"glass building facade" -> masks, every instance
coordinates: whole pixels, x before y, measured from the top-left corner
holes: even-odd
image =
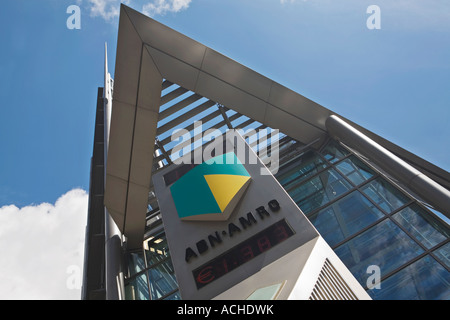
[[[373,299],[409,299],[443,300],[450,299],[450,226],[434,214],[421,202],[364,159],[341,144],[331,139],[318,150],[308,148],[294,155],[291,150],[299,150],[293,145],[280,152],[289,155],[281,157],[281,165],[276,177],[281,184],[352,273]],[[126,278],[126,294],[128,299],[180,299],[168,247],[158,209],[153,209],[148,213],[146,238],[143,251],[131,253],[128,258],[128,274]],[[375,275],[374,270],[379,270],[379,283],[374,283]]]
[[[178,290],[178,286],[175,275],[164,230],[157,226],[162,226],[159,218],[156,224],[152,225],[152,228],[157,228],[157,231],[153,231],[152,235],[148,236],[144,242],[144,247],[142,251],[135,252],[128,254],[128,274],[125,286],[126,299],[133,300],[177,300],[181,299]]]
[[[373,299],[436,299],[441,300],[450,299],[450,258],[449,225],[438,218],[419,201],[386,176],[360,157],[335,141],[331,140],[319,151],[311,150],[306,151],[282,166],[276,177],[297,204]],[[379,286],[373,287],[371,280],[373,266],[381,272]]]
[[[158,300],[181,299],[161,216],[151,177],[174,162],[184,151],[184,147],[202,148],[203,135],[210,129],[217,129],[223,134],[229,129],[258,132],[258,139],[246,138],[248,143],[266,165],[271,164],[272,131],[281,131],[274,146],[279,147],[279,170],[274,173],[279,182],[346,266],[373,299],[450,299],[450,222],[441,212],[448,216],[450,179],[449,173],[379,137],[363,128],[357,129],[333,112],[197,42],[127,7],[122,4],[114,87],[105,62],[105,87],[98,90],[97,113],[91,174],[90,199],[83,281],[83,299],[105,299]],[[181,142],[172,136],[176,129],[183,129],[190,133],[191,140]],[[341,140],[356,148],[359,153],[330,137]],[[373,287],[377,274],[381,282]]]

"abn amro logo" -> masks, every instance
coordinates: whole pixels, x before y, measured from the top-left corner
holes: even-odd
[[[250,183],[251,179],[250,175],[234,153],[230,152],[213,158],[197,166],[183,176],[170,187],[171,193],[180,219],[188,221],[227,221],[235,207]]]

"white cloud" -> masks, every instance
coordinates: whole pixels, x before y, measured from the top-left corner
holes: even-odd
[[[86,7],[92,17],[100,17],[108,21],[118,17],[120,12],[120,2],[133,7],[145,14],[150,16],[163,15],[170,12],[174,12],[175,13],[188,8],[192,0],[144,0],[146,1],[138,0],[77,0],[78,5],[83,5],[83,3],[87,3]]]
[[[87,0],[89,6],[88,6],[91,16],[95,17],[99,16],[106,20],[110,20],[114,18],[119,16],[120,2],[127,3],[129,1],[109,0]]]
[[[82,275],[84,248],[85,228],[87,220],[88,196],[84,190],[76,189],[61,196],[54,205],[46,203],[20,208],[13,205],[0,208],[0,251],[2,256],[0,262],[0,300],[16,299],[21,300],[63,300],[80,299],[81,295],[80,283]]]
[[[143,14],[150,16],[163,15],[169,12],[178,12],[184,10],[188,8],[191,0],[155,0],[145,4],[142,9]]]

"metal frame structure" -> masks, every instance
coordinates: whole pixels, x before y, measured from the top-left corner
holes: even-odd
[[[328,166],[319,170],[313,175],[309,176],[303,183],[319,175],[327,170],[333,169],[342,174],[343,179],[347,181],[352,187],[324,205],[317,208],[306,214],[308,218],[351,194],[357,190],[364,195],[363,188],[378,178],[384,179],[398,190],[410,200],[391,212],[387,212],[378,204],[369,197],[367,198],[373,206],[383,213],[383,217],[377,219],[363,228],[339,242],[331,246],[334,249],[364,233],[366,231],[385,220],[390,220],[399,228],[408,235],[411,239],[415,239],[415,236],[411,234],[408,230],[394,219],[393,216],[412,204],[417,204],[431,216],[445,225],[446,223],[432,213],[427,206],[416,198],[416,196],[406,190],[389,176],[378,168],[343,144],[340,145],[347,150],[348,154],[344,156],[335,162],[331,162],[324,158],[323,159]],[[341,171],[336,165],[353,156],[356,157],[375,173],[372,177],[355,186]],[[417,261],[428,254],[434,257],[446,270],[450,272],[449,266],[437,259],[433,251],[450,243],[450,237],[448,239],[430,248],[428,248],[419,241],[415,241],[421,248],[424,252],[419,255],[408,262],[387,273],[383,274],[380,280],[382,281],[395,273]],[[321,150],[326,146],[326,143],[316,151],[320,154]]]

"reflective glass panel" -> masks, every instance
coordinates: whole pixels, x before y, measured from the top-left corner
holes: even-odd
[[[450,243],[448,243],[439,248],[434,251],[433,252],[437,258],[449,268],[450,268]]]
[[[352,155],[348,158],[336,164],[337,169],[346,176],[350,181],[356,185],[356,186],[369,179],[374,175],[374,172],[359,159]]]
[[[366,198],[362,194],[357,191],[355,191],[317,213],[313,214],[310,218],[310,220],[314,225],[325,240],[332,246],[343,240],[347,237],[354,234],[375,221],[384,216],[384,214],[378,209]]]
[[[345,238],[343,231],[339,224],[334,211],[332,207],[328,207],[323,209],[309,217],[309,219],[313,224],[317,230],[330,246],[337,244]]]
[[[177,289],[178,287],[173,268],[170,258],[167,262],[162,263],[148,270],[149,274],[150,282],[151,295],[153,300],[159,299],[173,291]]]
[[[409,202],[410,199],[382,178],[378,178],[365,185],[362,189],[364,193],[376,203],[384,210],[389,213]]]
[[[126,301],[127,300],[149,300],[150,298],[148,286],[147,281],[147,275],[148,274],[144,273],[143,274],[136,277],[130,280],[130,282],[126,285],[125,290]]]
[[[450,274],[441,264],[428,255],[394,274],[380,283],[380,289],[376,289],[368,290],[369,295],[371,295],[373,299],[388,300],[446,300],[450,299]]]
[[[397,226],[391,220],[387,219],[338,247],[335,252],[364,287],[368,276],[367,269],[370,265],[377,265],[380,269],[382,274],[387,273],[402,265],[423,252],[421,248]]]
[[[278,181],[286,188],[289,188],[291,183],[298,183],[306,179],[315,174],[322,169],[326,167],[326,165],[319,155],[312,151],[308,151],[302,155],[297,159],[293,161],[294,163],[285,168],[282,169],[277,177]]]
[[[331,200],[337,197],[351,188],[350,184],[336,171],[332,169],[330,169],[323,172],[299,186],[288,189],[286,190],[305,214],[321,206],[326,204]]]
[[[430,248],[447,239],[450,232],[446,227],[431,216],[432,214],[424,210],[418,204],[413,204],[398,212],[392,217],[399,223],[412,235],[424,245],[428,248]]]
[[[332,139],[323,149],[321,153],[325,158],[327,160],[332,163],[336,162],[343,158],[344,157],[349,154],[349,152]]]
[[[130,276],[132,276],[137,273],[145,269],[145,263],[144,258],[142,252],[137,252],[139,253],[130,253],[129,258],[129,268]]]

